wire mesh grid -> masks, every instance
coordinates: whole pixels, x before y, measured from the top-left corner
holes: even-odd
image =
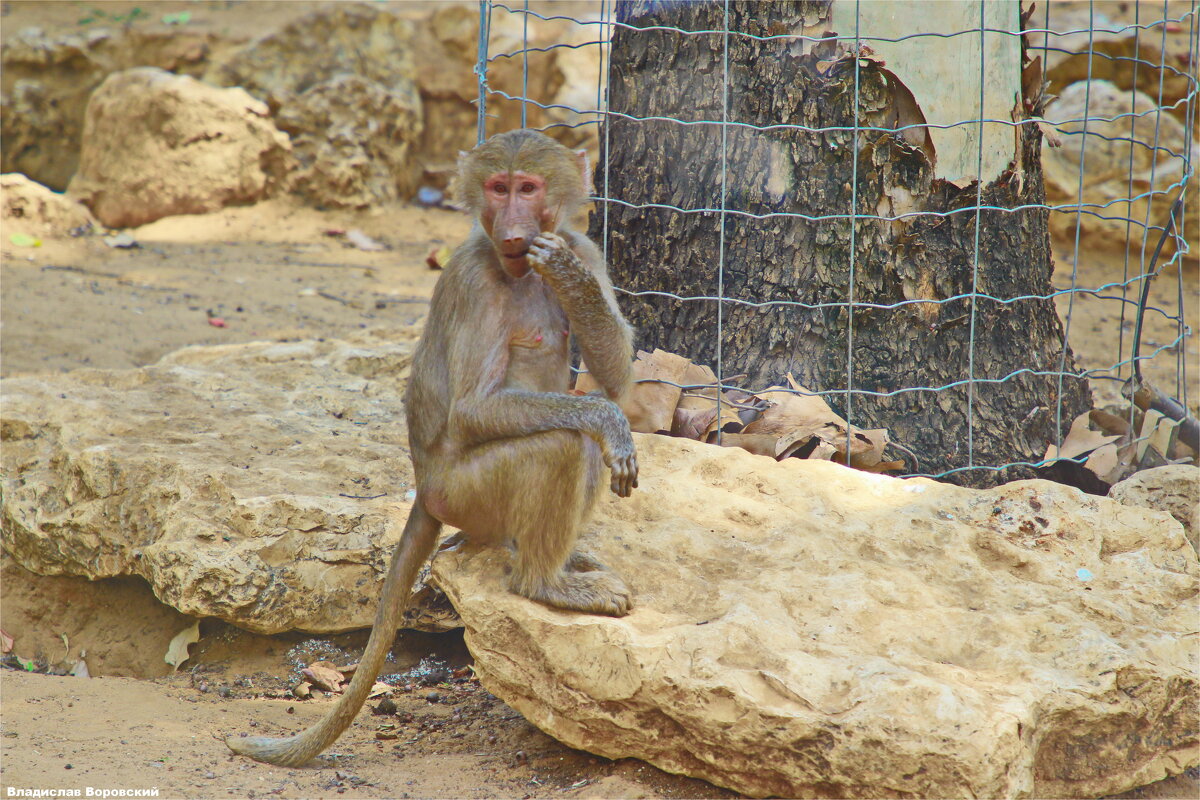
[[[1188,366],[1190,288],[1184,283],[1192,229],[1183,222],[1195,213],[1191,191],[1196,155],[1197,76],[1197,3],[1177,0],[1119,4],[1127,20],[1112,22],[1105,16],[1115,3],[1074,3],[1078,13],[1060,25],[1051,6],[1013,3],[1020,21],[1009,28],[989,24],[986,0],[951,0],[972,9],[976,24],[946,31],[897,32],[884,36],[860,29],[864,0],[836,0],[852,8],[853,31],[756,33],[730,26],[731,0],[698,0],[720,7],[722,25],[697,30],[630,19],[631,15],[671,4],[653,1],[546,2],[479,0],[478,141],[499,130],[496,106],[519,104],[521,127],[534,127],[571,143],[610,153],[612,123],[669,123],[687,128],[718,127],[721,151],[700,156],[720,161],[720,183],[709,202],[686,207],[658,199],[633,203],[613,191],[607,157],[598,163],[593,200],[604,257],[610,257],[610,209],[716,216],[719,233],[710,293],[681,293],[616,286],[617,292],[631,298],[658,296],[674,302],[715,304],[715,370],[720,388],[755,392],[767,387],[742,385],[726,370],[725,309],[735,306],[760,309],[792,306],[813,311],[843,309],[846,322],[843,386],[813,389],[854,424],[856,398],[966,390],[966,464],[938,471],[909,470],[908,475],[944,478],[963,473],[1049,466],[1054,458],[989,463],[976,457],[974,406],[979,385],[1006,382],[1024,373],[1058,380],[1054,427],[1058,451],[1071,420],[1063,418],[1063,381],[1085,376],[1100,396],[1122,404],[1131,426],[1136,409],[1129,386],[1149,365],[1185,410],[1195,404],[1195,365]],[[985,203],[984,180],[974,180],[974,203],[948,210],[917,209],[887,214],[860,207],[858,158],[850,159],[850,206],[807,213],[785,210],[756,212],[730,201],[728,133],[732,130],[846,132],[855,153],[864,134],[975,129],[975,176],[985,175],[984,126],[1032,126],[1063,142],[1062,151],[1075,161],[1073,190],[1059,200],[1004,206]],[[978,41],[977,114],[960,119],[880,126],[859,119],[860,58],[853,58],[854,120],[849,126],[812,126],[790,121],[749,122],[730,118],[730,40],[738,38],[815,47],[838,42],[856,56],[883,45],[972,36]],[[855,379],[855,313],[900,312],[932,302],[927,297],[875,303],[856,297],[857,271],[855,239],[859,220],[891,222],[962,214],[974,215],[970,290],[934,300],[941,305],[967,301],[968,351],[964,376],[936,385],[873,386]],[[730,296],[726,291],[726,227],[730,219],[764,220],[776,217],[845,224],[849,237],[849,278],[844,297],[831,301]],[[710,37],[721,51],[721,117],[634,115],[610,108],[614,35],[643,36],[653,33],[679,37]],[[1059,220],[1057,283],[1063,284],[1046,293],[993,294],[980,288],[980,217],[985,211],[1008,215],[1031,208],[1045,208]],[[988,36],[1015,37],[1044,65],[1073,59],[1080,79],[1072,84],[1076,111],[1047,120],[1040,107],[1023,119],[985,115],[984,89],[989,79]],[[982,377],[976,363],[978,300],[1005,305],[1038,300],[1055,302],[1061,316],[1064,345],[1057,365],[1028,364],[999,377]],[[1071,369],[1067,348],[1096,334],[1073,327],[1079,302],[1095,299],[1119,305],[1105,335],[1115,338],[1115,357]],[[1092,224],[1107,226],[1107,251],[1121,253],[1121,276],[1084,275],[1079,254]],[[531,89],[531,78],[548,55],[558,52],[588,64],[589,69],[566,74],[569,87]],[[1124,172],[1099,196],[1088,187],[1101,156],[1109,170],[1116,152],[1124,157]],[[1119,75],[1133,88],[1117,96],[1127,109],[1099,103],[1092,95],[1100,79]],[[1149,292],[1155,278],[1176,282],[1170,301]],[[520,63],[519,79],[493,80],[497,65]],[[1158,333],[1152,341],[1145,334],[1145,320],[1153,318]],[[1186,47],[1168,47],[1168,35],[1186,38]],[[1122,41],[1124,49],[1098,44]]]

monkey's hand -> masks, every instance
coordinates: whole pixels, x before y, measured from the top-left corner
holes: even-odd
[[[604,461],[611,471],[611,480],[610,487],[613,493],[621,497],[629,497],[638,484],[638,467],[635,448],[628,423],[623,414],[614,406],[619,422],[605,430],[602,440],[602,453]]]
[[[542,233],[532,241],[527,257],[528,262],[538,274],[551,283],[556,289],[564,283],[570,284],[586,274],[587,270],[578,256],[570,247],[562,237],[554,233]]]

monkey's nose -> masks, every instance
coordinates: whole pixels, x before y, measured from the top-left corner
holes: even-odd
[[[529,251],[529,240],[526,236],[519,234],[511,234],[502,239],[501,248],[502,254],[510,258],[515,258],[523,256]]]

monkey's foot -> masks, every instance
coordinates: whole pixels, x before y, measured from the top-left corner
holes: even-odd
[[[571,554],[566,564],[565,569],[569,572],[581,573],[584,572],[605,572],[610,571],[608,567],[593,556],[578,550]]]
[[[563,572],[554,584],[529,593],[530,599],[561,609],[616,616],[624,616],[629,613],[632,604],[630,591],[620,577],[613,573],[605,571]]]

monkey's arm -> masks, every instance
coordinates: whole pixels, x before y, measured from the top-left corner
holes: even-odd
[[[632,334],[618,307],[601,255],[593,243],[582,235],[574,234],[570,246],[557,234],[543,234],[533,241],[529,254],[529,260],[533,267],[553,289],[569,319],[589,371],[602,388],[609,399],[619,403],[631,387]]]
[[[589,436],[599,445],[605,465],[612,471],[612,491],[622,497],[628,496],[637,484],[636,452],[627,420],[615,402],[597,396],[576,396],[506,387],[504,383],[508,365],[508,341],[498,341],[487,349],[480,348],[476,337],[474,347],[456,349],[459,361],[450,367],[453,376],[479,376],[474,380],[460,380],[455,383],[447,423],[449,440],[464,448],[470,448],[487,442],[554,430],[574,430]]]

